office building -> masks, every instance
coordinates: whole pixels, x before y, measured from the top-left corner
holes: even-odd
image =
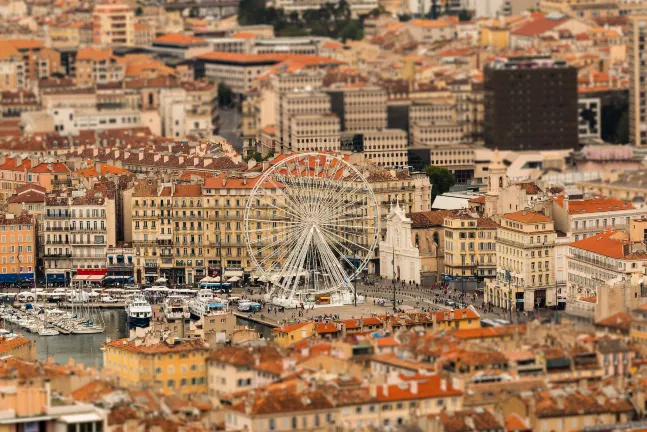
[[[484,70],[485,101],[484,126],[486,147],[504,150],[569,149],[578,147],[578,115],[577,68],[568,66],[565,61],[559,61],[544,57],[516,57],[498,59],[487,65]]]

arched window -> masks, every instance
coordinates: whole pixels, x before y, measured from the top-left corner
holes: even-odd
[[[439,244],[439,235],[437,231],[436,230],[433,234],[433,240],[438,246]]]
[[[503,186],[503,177],[499,177],[499,188],[502,188]]]
[[[415,247],[419,247],[419,236],[417,233],[415,236]]]

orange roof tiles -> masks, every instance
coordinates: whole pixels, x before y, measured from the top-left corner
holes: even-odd
[[[85,402],[94,402],[104,396],[114,392],[114,388],[110,384],[105,381],[99,380],[95,380],[81,387],[70,393],[70,397],[76,401]]]
[[[606,327],[615,328],[625,332],[629,331],[631,325],[632,319],[630,315],[622,312],[619,312],[597,322],[596,321],[596,325]]]
[[[523,223],[547,223],[553,221],[549,217],[542,213],[528,210],[522,210],[516,212],[505,214],[503,218]]]
[[[34,167],[29,170],[30,173],[70,173],[71,171],[65,164],[60,162],[54,163],[42,163]]]
[[[14,39],[6,41],[9,43],[17,50],[39,49],[44,48],[43,43],[37,40],[21,39]]]
[[[250,32],[237,32],[233,34],[232,33],[231,38],[242,39],[255,39],[256,37],[256,35],[254,33]]]
[[[284,333],[288,333],[299,329],[306,326],[307,325],[311,323],[309,322],[303,322],[299,323],[275,328],[273,330],[277,332]]]
[[[382,322],[379,318],[375,317],[367,317],[369,318],[365,318],[362,320],[364,325],[378,325],[382,324]]]
[[[598,197],[594,198],[589,198],[581,200],[568,200],[568,214],[583,214],[603,212],[616,211],[635,209],[635,207],[629,202],[610,197]],[[564,196],[561,195],[554,198],[555,201],[559,206],[564,207]]]
[[[385,385],[377,387],[377,400],[381,402],[435,398],[458,396],[463,395],[462,391],[455,389],[449,381],[434,374],[415,384],[410,383],[406,386],[396,385]]]
[[[19,165],[18,162],[18,158],[6,158],[5,163],[0,166],[0,170],[13,171],[28,171],[31,167],[31,161],[28,159],[21,160]]]
[[[532,20],[521,25],[511,32],[514,35],[530,37],[534,36],[538,36],[555,28],[570,19],[568,16],[561,19],[550,19],[543,15],[538,15]]]
[[[247,54],[223,52],[211,52],[198,56],[199,59],[229,62],[242,64],[251,63],[277,63],[289,60],[297,61],[305,66],[312,66],[330,64],[342,64],[343,62],[327,57],[299,54]]]
[[[261,180],[261,176],[249,177],[229,177],[226,173],[219,175],[221,176],[206,179],[204,185],[204,189],[251,189],[255,187],[259,180]],[[266,182],[261,186],[266,189],[273,189],[276,187],[282,187],[283,185]]]
[[[389,336],[387,337],[378,338],[377,337],[376,342],[377,347],[382,348],[395,347],[400,345],[398,341],[396,341],[394,337]]]
[[[20,336],[16,336],[12,338],[6,338],[4,337],[0,338],[0,354],[6,353],[14,349],[27,344],[34,343],[27,338]]]
[[[445,20],[441,19],[432,20],[422,19],[415,19],[410,21],[411,25],[416,27],[427,28],[446,28],[450,26],[450,23]]]
[[[152,41],[155,43],[159,43],[170,44],[183,45],[206,44],[206,40],[199,38],[175,33],[171,33],[158,37]]]
[[[87,47],[79,50],[76,57],[77,61],[80,60],[89,60],[97,62],[98,61],[105,61],[111,58],[113,53],[110,48],[103,49],[91,47]]]
[[[529,431],[531,429],[525,420],[524,420],[516,413],[514,413],[505,417],[505,430],[511,432]]]
[[[319,334],[336,333],[341,331],[339,330],[335,324],[331,323],[317,322],[315,325],[315,332]]]
[[[208,349],[201,339],[190,339],[176,340],[175,345],[170,345],[165,342],[162,342],[152,345],[139,344],[136,340],[118,339],[105,343],[104,346],[114,348],[120,350],[145,354],[158,354],[193,351],[207,351]]]
[[[107,174],[118,175],[129,173],[129,171],[127,170],[103,163],[98,163],[84,169],[75,172],[75,174],[79,176],[90,177],[96,177],[103,176]]]
[[[638,260],[647,260],[647,254],[641,253],[625,254],[625,245],[629,245],[633,242],[625,239],[627,235],[620,231],[608,229],[600,233],[578,241],[572,242],[569,246],[581,249],[611,258],[619,259]]]
[[[173,196],[176,197],[197,197],[202,196],[202,189],[201,185],[197,184],[190,184],[186,185],[182,184],[175,185],[175,190]]]

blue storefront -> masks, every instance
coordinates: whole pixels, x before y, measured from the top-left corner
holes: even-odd
[[[26,282],[34,282],[34,273],[12,273],[10,274],[0,274],[0,283],[11,284],[9,283]]]

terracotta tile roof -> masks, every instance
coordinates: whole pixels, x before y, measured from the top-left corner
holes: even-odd
[[[378,325],[382,324],[382,322],[379,318],[375,317],[370,317],[366,318],[362,318],[364,319],[362,320],[364,325]]]
[[[553,29],[571,19],[568,16],[560,19],[552,19],[542,15],[536,17],[530,21],[523,24],[518,27],[511,32],[514,35],[527,37],[538,36]]]
[[[607,327],[617,329],[625,333],[628,333],[631,326],[632,318],[630,315],[622,312],[617,313],[612,315],[595,323],[596,326]]]
[[[242,39],[255,39],[255,34],[251,32],[236,32],[230,36],[231,38]]]
[[[76,59],[79,60],[89,60],[97,62],[100,61],[105,61],[111,58],[113,54],[112,49],[108,48],[103,49],[91,47],[86,47],[88,48],[83,48],[78,51]]]
[[[437,375],[433,375],[428,377],[414,385],[410,383],[406,386],[396,384],[392,385],[377,386],[377,400],[381,402],[388,402],[434,398],[442,398],[463,395],[462,391],[456,389],[452,386],[451,382]]]
[[[509,432],[515,432],[530,431],[531,429],[527,421],[523,419],[517,413],[513,413],[505,417],[505,430]]]
[[[534,183],[532,182],[519,182],[521,183],[514,183],[522,189],[525,190],[526,194],[531,195],[535,195],[542,192],[542,189]]]
[[[336,324],[331,323],[317,322],[315,325],[315,331],[317,334],[321,334],[336,333],[341,331],[334,325]]]
[[[42,163],[34,167],[29,170],[30,173],[45,173],[49,174],[56,173],[70,173],[71,171],[65,164],[60,162],[54,163]]]
[[[456,330],[452,333],[450,333],[459,339],[479,339],[498,338],[513,335],[517,333],[521,334],[525,334],[527,329],[525,325],[506,325],[508,326],[492,327],[485,327],[470,329],[460,329]]]
[[[552,219],[542,213],[529,210],[523,210],[511,213],[503,215],[503,218],[523,223],[547,223],[552,222]]]
[[[31,167],[31,161],[28,159],[19,160],[18,158],[6,158],[5,163],[0,166],[0,170],[11,171],[24,171],[22,172],[28,171]]]
[[[575,416],[585,413],[589,415],[608,413],[617,413],[630,412],[634,410],[633,406],[629,401],[619,397],[606,396],[607,392],[589,391],[583,392],[578,389],[570,389],[566,392],[556,394],[550,391],[546,391],[535,393],[536,407],[536,414],[538,418],[545,418]]]
[[[647,260],[647,254],[643,253],[626,253],[625,246],[633,243],[627,239],[626,234],[620,231],[608,229],[600,233],[581,240],[570,243],[570,246],[588,251],[611,258],[633,260]]]
[[[39,49],[44,48],[43,43],[37,40],[21,39],[13,39],[6,41],[10,44],[17,50],[26,50]]]
[[[103,397],[114,392],[115,390],[113,386],[105,381],[99,380],[95,380],[81,387],[70,393],[70,397],[76,401],[91,403],[97,401]]]
[[[10,44],[7,42],[0,41],[0,59],[5,59],[22,57],[19,51]]]
[[[182,34],[173,33],[171,34],[167,34],[156,38],[152,41],[155,43],[183,45],[206,44],[206,40],[199,38],[191,36],[182,35]]]
[[[19,347],[29,344],[34,343],[27,338],[20,336],[16,336],[12,338],[0,337],[0,353],[3,354],[7,353],[12,350]]]
[[[375,339],[376,345],[381,348],[395,347],[400,345],[398,341],[394,338],[391,336],[386,336],[388,337],[383,337]]]
[[[635,207],[629,202],[610,197],[597,197],[580,200],[569,200],[568,205],[568,214],[585,214],[603,212],[608,212],[635,209]],[[559,196],[554,198],[555,202],[562,207],[564,207],[564,195]]]
[[[499,423],[494,415],[490,411],[481,409],[482,410],[463,410],[450,413],[444,412],[440,414],[433,414],[428,417],[433,418],[439,418],[442,424],[444,432],[464,432],[487,431],[496,431],[503,430],[503,426]]]
[[[105,343],[104,346],[113,348],[125,351],[146,354],[158,354],[193,351],[205,351],[209,350],[204,345],[203,341],[199,339],[192,339],[176,340],[175,345],[170,345],[165,342],[161,342],[156,344],[150,345],[140,344],[134,340],[122,339],[118,339],[113,341]]]
[[[173,194],[174,197],[198,197],[202,196],[202,186],[198,184],[191,184],[187,185],[179,184],[175,186],[175,190]]]
[[[456,215],[455,211],[447,210],[434,210],[436,211],[416,212],[408,214],[412,221],[412,228],[417,228],[440,227],[442,226],[445,218]]]
[[[485,196],[478,196],[480,197],[470,199],[469,202],[482,204],[485,203]]]
[[[204,189],[251,189],[255,187],[259,180],[263,177],[260,175],[252,177],[244,176],[233,176],[223,173],[216,177],[206,179],[204,185]],[[275,188],[273,183],[266,183],[261,186],[265,189],[273,189]],[[284,185],[277,184],[277,186],[281,187]]]
[[[274,64],[289,60],[297,62],[304,66],[331,65],[338,64],[342,64],[343,62],[330,58],[318,56],[299,54],[246,54],[222,52],[212,52],[198,56],[199,59],[210,61],[217,61],[231,63],[237,63],[242,65],[247,64],[263,63]]]
[[[89,167],[75,172],[77,176],[91,177],[95,177],[104,176],[107,174],[118,175],[130,173],[130,171],[110,165],[103,163],[99,163],[93,165]]]
[[[356,319],[352,319],[348,320],[345,320],[344,322],[346,326],[346,329],[356,329],[361,328],[360,323],[360,321]]]
[[[46,200],[46,194],[42,192],[36,191],[27,191],[12,196],[7,199],[7,203],[35,203],[40,202],[44,203]]]
[[[288,333],[299,329],[306,326],[307,325],[311,323],[309,322],[302,322],[296,324],[288,325],[280,327],[277,327],[273,329],[275,332],[284,333]]]
[[[445,28],[450,27],[450,23],[445,20],[441,19],[432,20],[422,19],[415,19],[410,21],[410,23],[412,26],[424,28]]]

